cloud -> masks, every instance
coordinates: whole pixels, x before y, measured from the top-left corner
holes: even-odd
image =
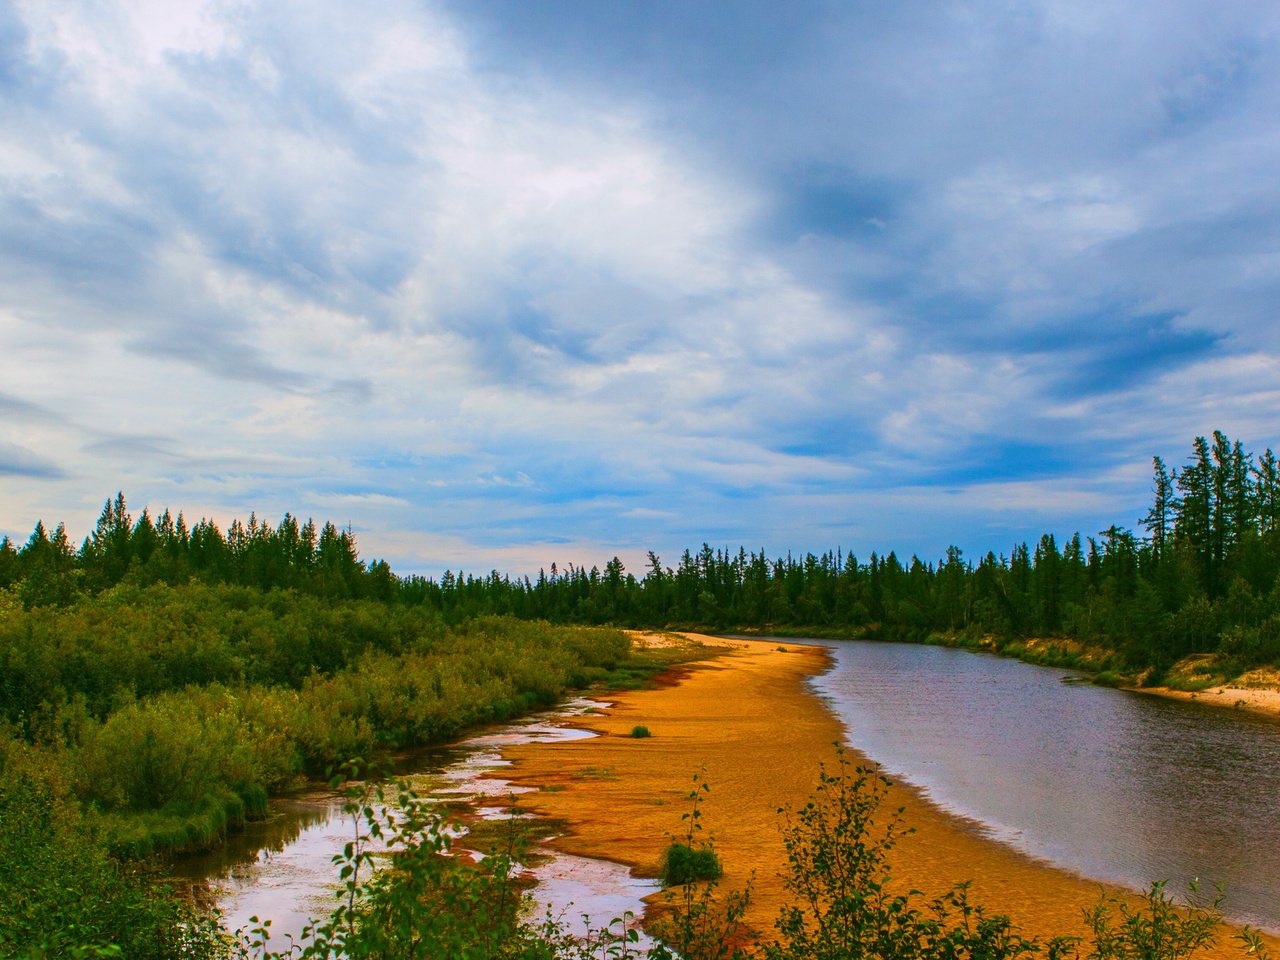
[[[64,476],[62,469],[52,462],[21,446],[0,441],[0,475],[38,479],[56,479]]]
[[[0,392],[0,414],[10,423],[26,421],[40,423],[57,423],[63,420],[60,415],[37,404]]]
[[[345,511],[367,549],[411,564],[527,562],[551,547],[674,551],[707,538],[738,538],[775,550],[912,535],[927,553],[946,542],[1004,543],[1012,504],[1061,527],[1146,498],[1145,480],[1121,469],[1220,426],[1262,445],[1275,418],[1277,183],[1280,15],[1192,3],[879,6],[665,3],[623,7],[541,4],[162,3],[87,5],[27,6],[0,12],[0,371],[8,470],[18,488],[0,507],[20,525],[42,513],[90,524],[104,492],[218,514]]]

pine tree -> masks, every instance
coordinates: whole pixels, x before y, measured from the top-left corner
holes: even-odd
[[[1156,455],[1153,459],[1153,506],[1142,521],[1149,533],[1153,557],[1157,564],[1164,558],[1167,543],[1170,539],[1174,520],[1180,505],[1175,495],[1174,480],[1169,474],[1162,458]]]
[[[1207,594],[1213,595],[1217,570],[1214,562],[1215,552],[1212,548],[1215,509],[1214,472],[1207,440],[1201,436],[1194,439],[1192,458],[1177,477],[1177,485],[1182,494],[1176,508],[1175,537],[1186,547],[1196,566],[1202,588]]]

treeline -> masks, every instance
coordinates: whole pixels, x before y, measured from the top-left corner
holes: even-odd
[[[992,635],[1010,642],[1032,637],[1066,637],[1113,651],[1130,667],[1165,666],[1191,652],[1220,652],[1250,665],[1280,658],[1280,469],[1271,449],[1256,458],[1219,431],[1196,439],[1184,464],[1171,470],[1155,457],[1151,507],[1134,529],[1117,524],[1095,533],[1014,544],[1009,554],[968,558],[954,545],[938,561],[872,552],[865,560],[841,550],[773,558],[741,548],[686,550],[673,568],[651,553],[643,571],[629,572],[616,557],[600,568],[550,566],[535,578],[446,572],[439,580],[396,576],[385,561],[361,562],[352,532],[287,516],[278,524],[234,521],[226,533],[204,518],[189,529],[182,514],[131,517],[122,494],[107,502],[93,533],[74,549],[60,524],[51,535],[41,523],[20,549],[6,539],[0,545],[0,588],[10,586],[24,607],[62,606],[117,584],[232,584],[265,590],[287,589],[326,599],[367,599],[434,610],[451,624],[484,614],[563,623],[702,626],[718,629],[804,629],[914,639],[936,634],[965,637]]]

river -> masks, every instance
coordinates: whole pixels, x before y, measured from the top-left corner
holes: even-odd
[[[1202,894],[1223,883],[1227,895],[1222,908],[1229,917],[1280,933],[1280,722],[1258,715],[1062,680],[1072,672],[954,649],[901,643],[832,642],[833,668],[811,682],[847,727],[848,742],[896,778],[915,784],[944,809],[979,822],[992,837],[1091,879],[1144,889],[1154,880],[1168,880],[1170,892],[1185,892],[1187,881],[1198,877]]]
[[[810,682],[846,726],[848,743],[895,777],[915,785],[942,808],[975,821],[995,839],[1089,878],[1139,889],[1167,878],[1170,892],[1184,892],[1189,879],[1199,878],[1202,893],[1224,883],[1228,917],[1280,934],[1280,722],[1256,715],[1089,685],[1067,671],[953,649],[896,643],[811,641],[830,648],[834,666]],[[332,856],[350,836],[335,797],[319,793],[273,804],[273,817],[208,857],[184,863],[188,877],[211,879],[233,930],[253,913],[274,918],[276,932],[297,931],[307,916],[322,915],[332,903]],[[422,792],[467,797],[497,812],[510,785],[501,779],[503,744],[588,735],[565,725],[593,705],[579,700],[557,712],[485,733],[447,750],[418,754],[406,765]],[[621,865],[559,857],[544,869],[536,895],[541,905],[573,917],[587,911],[598,925],[627,910],[639,912],[651,882],[634,880]]]

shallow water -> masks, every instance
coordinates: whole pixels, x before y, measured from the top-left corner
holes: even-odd
[[[253,823],[214,852],[178,860],[171,869],[176,878],[210,888],[227,930],[249,929],[252,917],[271,920],[271,948],[284,949],[288,937],[298,938],[309,920],[326,917],[335,904],[336,868],[331,860],[353,836],[354,825],[342,812],[343,798],[325,790],[272,802],[269,819]],[[396,773],[407,778],[420,795],[447,801],[467,801],[483,816],[506,816],[503,799],[529,790],[509,783],[500,774],[510,764],[501,758],[501,748],[513,744],[575,740],[595,736],[590,732],[565,726],[567,722],[608,704],[580,697],[558,709],[488,731],[446,748],[424,751],[402,761]],[[639,917],[644,909],[642,898],[658,888],[653,881],[633,879],[627,866],[562,854],[544,847],[548,862],[529,871],[539,882],[531,892],[534,916],[552,916],[577,933],[598,929],[629,912]],[[466,848],[466,836],[460,836],[454,849]]]
[[[810,681],[847,726],[849,744],[880,764],[887,774],[916,785],[943,808],[979,822],[995,838],[1089,878],[1144,890],[1153,880],[1170,880],[1169,891],[1184,892],[1188,880],[1199,877],[1202,893],[1225,883],[1225,913],[1236,919],[1280,933],[1280,723],[1254,714],[1063,681],[1071,672],[958,650],[909,644],[849,642],[824,644],[833,651],[834,668]]]

